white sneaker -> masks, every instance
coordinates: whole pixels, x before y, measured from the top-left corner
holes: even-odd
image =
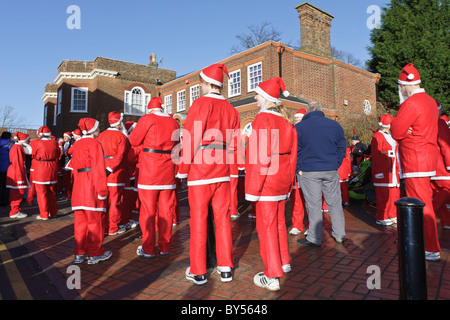
[[[185,275],[186,279],[192,281],[197,285],[202,285],[208,282],[207,281],[206,275],[195,275],[191,273],[190,272],[190,268],[189,266],[186,270]]]
[[[238,212],[235,214],[230,216],[231,219],[236,219],[240,217],[240,213]]]
[[[376,224],[381,225],[388,226],[393,224],[393,220],[392,222],[390,219],[382,220],[378,220],[377,218],[376,223]]]
[[[38,220],[46,221],[49,219],[47,218],[43,218],[39,215],[37,215],[36,218]]]
[[[291,265],[289,264],[285,264],[287,265],[283,265],[282,268],[282,269],[284,273],[288,273],[292,271]]]
[[[117,235],[122,233],[126,232],[126,228],[122,226],[119,226],[119,228],[116,232],[112,233],[108,233],[109,236]]]
[[[256,216],[251,214],[250,212],[248,215],[249,219],[250,218],[256,219]]]
[[[289,234],[293,235],[297,235],[301,234],[301,231],[296,228],[292,228],[289,233]]]
[[[105,251],[105,253],[104,254],[99,256],[89,257],[88,262],[89,266],[90,265],[96,264],[102,261],[108,260],[112,255],[112,252],[110,251]]]
[[[22,219],[27,217],[27,214],[20,212],[18,212],[18,213],[12,216],[10,216],[10,218],[15,219]]]
[[[142,250],[142,246],[139,246],[137,249],[137,255],[142,256],[145,258],[151,258],[155,257],[154,253],[153,255],[145,253],[143,249]]]
[[[389,218],[389,220],[390,220],[395,224],[397,224],[397,217],[393,218]]]
[[[230,267],[217,267],[217,271],[221,276],[221,281],[224,282],[228,282],[232,281],[232,271]]]
[[[429,261],[439,261],[440,259],[440,252],[431,252],[425,251],[425,259]]]
[[[271,291],[276,291],[280,290],[280,287],[278,278],[270,278],[264,275],[264,272],[260,272],[254,276],[254,284],[259,287],[264,288]]]

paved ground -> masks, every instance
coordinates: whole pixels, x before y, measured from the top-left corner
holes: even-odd
[[[8,207],[0,207],[0,280],[14,288],[9,290],[3,284],[0,289],[0,299],[9,300],[35,299],[88,300],[188,300],[195,301],[216,300],[237,301],[310,300],[398,300],[400,296],[398,266],[397,230],[396,226],[382,227],[375,224],[375,209],[364,203],[353,203],[345,209],[347,237],[343,245],[337,244],[330,235],[330,220],[328,214],[324,215],[324,240],[322,246],[317,248],[301,248],[296,241],[304,235],[289,236],[292,271],[281,279],[281,291],[271,292],[256,287],[253,283],[253,276],[264,269],[260,257],[255,220],[248,218],[249,206],[246,202],[240,203],[241,218],[232,221],[235,265],[234,281],[223,284],[215,271],[210,274],[206,286],[197,286],[185,279],[184,274],[189,264],[189,209],[187,203],[187,190],[180,192],[181,206],[181,223],[173,229],[173,244],[169,255],[147,259],[136,256],[136,249],[140,244],[141,233],[139,227],[119,235],[105,237],[105,247],[114,252],[111,259],[97,265],[80,264],[81,289],[68,289],[67,280],[72,274],[69,267],[73,265],[73,215],[68,201],[59,201],[59,217],[46,221],[36,221],[37,207],[23,207],[29,217],[18,222],[8,218]],[[439,235],[442,249],[440,262],[426,262],[428,295],[429,300],[450,300],[450,230],[444,230],[438,225]],[[381,272],[381,289],[369,289],[366,282],[373,272],[367,269],[372,266],[377,266]],[[10,268],[14,263],[20,266],[20,261],[28,261],[30,274],[15,275],[21,268]],[[292,225],[287,202],[287,225]],[[40,278],[41,285],[35,283]]]

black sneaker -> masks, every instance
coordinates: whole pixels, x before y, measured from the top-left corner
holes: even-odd
[[[320,244],[316,244],[309,241],[305,238],[297,240],[297,243],[301,245],[301,246],[318,247],[320,246]]]
[[[206,275],[195,275],[191,273],[190,272],[190,267],[188,267],[185,273],[186,279],[193,281],[196,285],[202,285],[206,283],[207,282]]]
[[[228,282],[232,281],[232,272],[230,267],[217,267],[217,271],[221,276],[221,281],[224,282]]]

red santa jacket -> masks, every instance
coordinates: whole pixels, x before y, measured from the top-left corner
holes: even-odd
[[[245,199],[251,201],[280,201],[286,199],[291,191],[295,179],[297,158],[297,133],[293,125],[286,120],[277,112],[269,110],[259,113],[252,124],[252,131],[247,148],[245,190]]]
[[[142,146],[139,156],[139,174],[137,188],[149,190],[170,190],[176,188],[176,184],[175,177],[177,173],[177,164],[173,161],[171,152],[179,142],[179,126],[177,121],[167,114],[158,112],[147,114],[140,118],[135,128],[131,133],[129,139],[132,146],[137,147]]]
[[[29,187],[29,184],[26,173],[25,160],[25,153],[24,149],[21,144],[17,143],[13,145],[9,153],[10,165],[8,168],[6,178],[6,187],[13,189],[24,189]]]
[[[101,143],[91,136],[83,136],[73,145],[72,152],[73,156],[67,166],[68,169],[72,170],[74,179],[73,186],[73,191],[71,201],[73,210],[81,210],[106,212],[108,191],[107,184],[107,179],[105,167],[104,152]]]
[[[399,187],[399,167],[397,159],[398,144],[389,133],[378,131],[374,133],[371,143],[372,170],[373,182],[373,186],[384,187]]]
[[[398,114],[391,124],[391,135],[399,144],[399,152],[400,178],[421,177],[427,177],[436,175],[437,156],[438,152],[437,141],[437,134],[438,130],[437,126],[438,114],[438,105],[435,100],[425,93],[424,89],[418,89],[406,100],[401,105]],[[412,134],[407,134],[409,128],[412,128]]]
[[[105,163],[106,169],[112,173],[108,177],[108,186],[113,187],[122,186],[126,186],[128,182],[128,161],[127,161],[130,144],[126,135],[116,128],[111,127],[101,133],[97,139],[101,142],[105,155]]]
[[[450,129],[444,119],[438,119],[438,145],[439,149],[437,169],[436,172],[436,176],[432,177],[431,176],[431,180],[450,180]]]
[[[347,182],[352,171],[351,156],[351,148],[349,148],[347,147],[346,153],[342,163],[340,167],[338,169],[338,173],[340,178],[340,182]]]
[[[59,147],[57,142],[53,139],[44,137],[44,138],[37,140],[31,142],[30,145],[32,149],[32,164],[30,169],[32,178],[32,182],[36,184],[56,184],[58,181],[58,174],[60,166],[59,163],[60,155],[61,151]]]
[[[188,178],[188,186],[203,185],[221,182],[230,181],[230,164],[231,159],[237,158],[237,147],[235,143],[240,137],[240,119],[238,111],[232,106],[227,101],[222,95],[208,94],[194,101],[188,113],[184,126],[181,156],[178,174],[179,178]]]

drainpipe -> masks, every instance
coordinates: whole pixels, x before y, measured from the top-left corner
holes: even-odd
[[[282,77],[282,54],[283,54],[285,50],[285,46],[282,44],[280,44],[277,49],[279,61],[279,77]]]

